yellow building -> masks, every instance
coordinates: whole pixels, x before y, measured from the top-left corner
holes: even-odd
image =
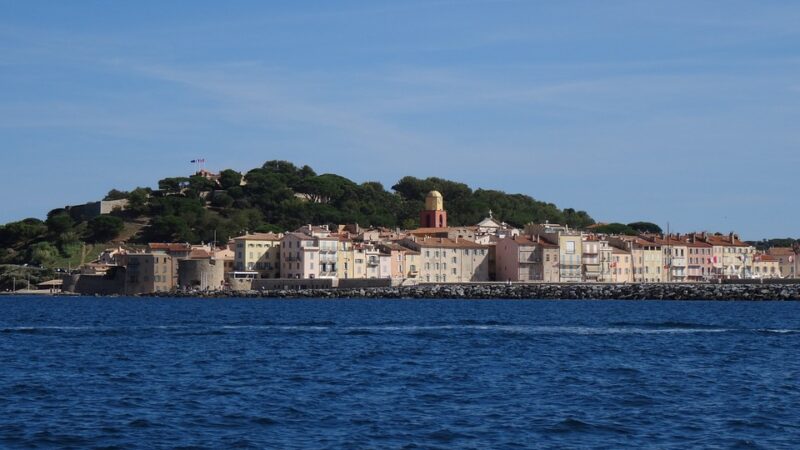
[[[465,282],[489,281],[489,247],[462,239],[434,238],[412,238],[403,239],[400,244],[419,252],[419,278],[420,282],[454,283]]]
[[[612,252],[611,273],[611,281],[615,283],[629,283],[633,282],[632,263],[632,257],[630,252],[616,247],[611,247]]]
[[[558,242],[560,253],[560,272],[559,277],[561,282],[583,282],[583,264],[582,237],[580,233],[567,232],[563,232],[558,235]]]
[[[283,235],[272,233],[255,233],[234,238],[234,267],[235,271],[257,272],[260,278],[279,278],[281,273],[280,268],[280,246]]]
[[[625,250],[630,251],[633,282],[638,283],[657,283],[664,282],[666,278],[666,270],[664,267],[664,258],[661,245],[638,237],[624,236],[616,238],[611,238],[612,245]]]
[[[781,264],[779,258],[766,254],[754,256],[753,271],[753,278],[762,279],[776,279],[782,277],[781,270]]]
[[[355,278],[355,265],[354,244],[352,240],[342,238],[339,240],[337,256],[337,278],[342,279],[350,279]]]

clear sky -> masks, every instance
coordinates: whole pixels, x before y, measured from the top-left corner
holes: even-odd
[[[566,207],[586,210],[598,221],[650,220],[679,231],[704,230],[739,231],[745,239],[800,236],[800,1],[534,1],[230,1],[0,1],[0,167],[4,173],[0,199],[0,222],[43,216],[52,208],[99,199],[108,189],[155,185],[160,178],[189,174],[191,158],[205,157],[208,169],[250,169],[272,159],[285,159],[360,181],[377,180],[389,187],[404,175],[445,177],[479,187],[524,193]]]

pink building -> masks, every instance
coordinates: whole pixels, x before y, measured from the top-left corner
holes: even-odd
[[[299,232],[285,234],[281,242],[281,273],[283,278],[337,278],[338,249],[339,241],[337,237],[323,236],[321,232],[316,236]]]
[[[497,281],[530,282],[538,281],[549,282],[558,282],[557,260],[558,256],[558,246],[540,240],[536,242],[533,237],[521,236],[516,236],[498,239],[495,248],[496,255],[495,264]]]

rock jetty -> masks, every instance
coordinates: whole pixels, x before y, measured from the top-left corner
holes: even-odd
[[[510,284],[482,284],[456,284],[340,289],[285,289],[254,291],[208,292],[187,292],[164,294],[156,294],[162,296],[193,297],[284,298],[331,298],[404,299],[554,299],[674,300],[800,300],[800,283],[790,284]]]

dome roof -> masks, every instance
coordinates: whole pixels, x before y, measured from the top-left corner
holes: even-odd
[[[425,202],[425,209],[428,211],[442,211],[444,208],[443,197],[441,193],[435,190],[429,192],[426,197]]]

